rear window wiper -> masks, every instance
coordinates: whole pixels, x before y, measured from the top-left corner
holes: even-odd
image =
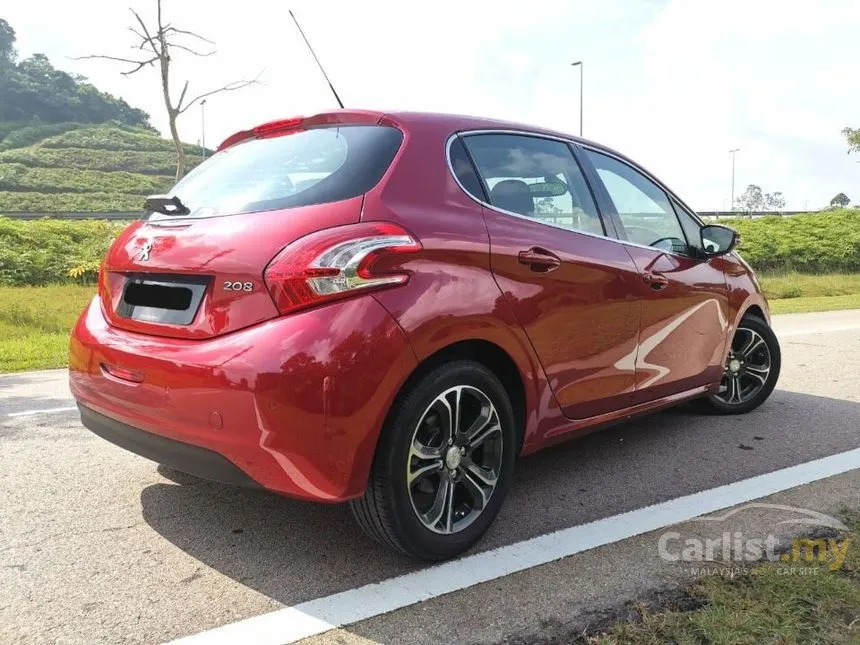
[[[146,198],[144,207],[148,211],[156,212],[170,216],[182,216],[190,214],[190,209],[182,203],[178,196],[169,197],[165,195],[154,195]]]

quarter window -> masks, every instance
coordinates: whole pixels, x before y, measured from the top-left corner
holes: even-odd
[[[672,203],[687,239],[688,245],[692,248],[701,250],[702,246],[701,237],[701,226],[693,217],[690,213],[673,199]]]
[[[488,191],[489,203],[502,210],[573,230],[601,235],[605,234],[595,203],[580,168],[567,145],[559,141],[524,135],[494,134],[467,135],[463,140]]]
[[[683,231],[669,199],[665,192],[649,179],[628,165],[610,156],[586,149],[586,154],[594,165],[614,205],[629,240],[635,243],[677,253],[687,253],[688,249]]]

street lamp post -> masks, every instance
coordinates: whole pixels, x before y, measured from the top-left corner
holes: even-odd
[[[582,61],[577,61],[570,64],[574,67],[579,67],[580,75],[580,115],[579,134],[581,138],[583,135],[583,81],[584,67]]]
[[[732,167],[731,190],[731,199],[730,210],[733,211],[735,210],[735,157],[736,153],[741,149],[739,148],[729,150],[729,152],[732,156]]]
[[[206,159],[205,135],[205,109],[206,99],[203,99],[200,104],[201,108],[201,143],[202,141],[201,150],[202,159]]]

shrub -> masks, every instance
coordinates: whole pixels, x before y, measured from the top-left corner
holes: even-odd
[[[790,270],[805,273],[839,272],[860,271],[860,211],[848,209],[836,211],[806,214],[788,217],[771,216],[752,219],[733,219],[720,222],[739,230],[742,238],[740,250],[741,255],[758,271],[781,271]]]
[[[142,212],[144,200],[143,195],[98,192],[90,193],[74,193],[70,192],[56,193],[21,192],[0,190],[0,212],[22,212],[43,213],[66,212]]]
[[[154,151],[174,151],[174,145],[172,141],[155,135],[143,129],[127,128],[121,128],[110,125],[79,128],[46,138],[42,141],[40,145],[47,148],[77,148],[119,150]],[[184,143],[185,152],[192,155],[200,153],[200,147]]]
[[[46,138],[57,135],[86,126],[76,123],[43,124],[33,123],[27,124],[13,123],[3,125],[11,125],[0,139],[0,150],[5,150],[29,146]]]
[[[120,171],[110,172],[63,168],[28,168],[21,164],[8,164],[0,163],[0,190],[49,193],[68,192],[79,192],[83,193],[104,192],[145,195],[162,193],[168,190],[174,182],[173,177],[150,176]]]
[[[98,220],[76,221],[43,219],[32,221],[12,220],[0,217],[0,285],[41,285],[74,281],[68,273],[74,268],[90,266],[92,262],[99,263],[113,240],[128,223]],[[91,272],[84,271],[80,277],[91,277]]]
[[[175,176],[176,158],[174,152],[160,152],[127,150],[121,151],[74,148],[61,149],[33,146],[28,148],[17,149],[0,152],[0,163],[19,163],[29,167],[39,167],[98,170],[107,171],[125,171],[149,175]],[[185,157],[188,170],[200,163],[199,152],[194,156]]]

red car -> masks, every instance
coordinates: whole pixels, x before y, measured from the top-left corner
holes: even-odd
[[[229,137],[214,155],[178,183],[169,196],[149,198],[144,216],[121,233],[104,260],[97,293],[72,332],[69,379],[85,426],[108,440],[169,467],[216,481],[260,487],[292,497],[322,502],[348,502],[366,533],[409,556],[429,560],[450,558],[475,543],[494,519],[510,486],[516,458],[562,439],[580,436],[613,422],[692,399],[704,411],[721,414],[745,413],[763,403],[776,385],[781,352],[770,326],[767,304],[750,268],[734,250],[739,238],[730,228],[704,224],[680,199],[649,173],[617,152],[583,139],[528,126],[462,116],[345,110],[265,124]]]

